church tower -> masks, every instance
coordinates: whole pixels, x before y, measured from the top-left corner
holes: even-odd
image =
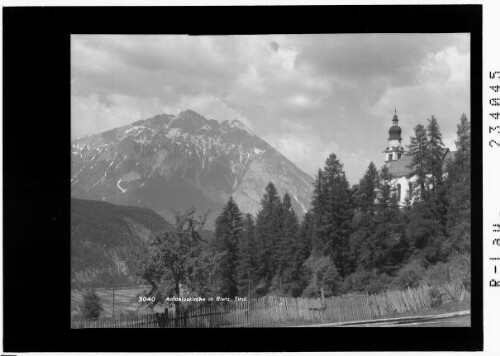
[[[401,143],[402,139],[401,134],[402,130],[398,125],[399,120],[395,109],[395,113],[392,121],[394,125],[390,127],[389,131],[388,146],[384,152],[386,155],[385,163],[389,162],[396,161],[404,154],[404,149]]]

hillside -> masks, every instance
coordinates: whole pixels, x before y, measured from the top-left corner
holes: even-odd
[[[139,248],[141,244],[152,233],[157,233],[164,229],[167,225],[166,221],[156,213],[149,209],[137,207],[119,206],[105,202],[75,199],[71,199],[71,280],[72,288],[84,286],[92,286],[105,287],[131,284],[133,280],[130,276],[130,266],[128,260],[133,250]]]

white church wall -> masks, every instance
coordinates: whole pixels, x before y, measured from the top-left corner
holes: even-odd
[[[415,175],[409,178],[404,176],[402,177],[395,178],[391,181],[395,189],[399,183],[401,187],[401,192],[399,202],[400,206],[404,205],[406,197],[410,195],[410,182],[412,185],[412,191],[410,201],[411,204],[415,201],[415,197],[418,196],[418,191],[419,193],[420,188],[417,182],[418,177]],[[427,174],[426,189],[432,189],[432,184],[430,183],[430,179],[433,175]]]
[[[413,203],[413,202],[415,198],[415,192],[419,190],[416,184],[417,178],[417,176],[413,176],[410,178],[404,177],[393,178],[392,183],[393,185],[396,189],[399,183],[400,187],[400,196],[399,203],[400,205],[404,205],[404,204],[406,197],[410,195],[410,182],[412,185],[412,190],[410,202]]]

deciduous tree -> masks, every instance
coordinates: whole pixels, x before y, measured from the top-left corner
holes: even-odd
[[[200,297],[214,292],[218,282],[218,271],[221,255],[212,253],[205,248],[199,233],[205,222],[206,216],[196,216],[194,208],[184,212],[177,212],[174,224],[169,226],[165,231],[149,239],[145,248],[137,252],[133,261],[136,275],[141,281],[153,286],[147,294],[148,297],[155,297],[146,303],[150,306],[163,302],[168,297],[181,296],[181,292],[185,294],[194,294]]]

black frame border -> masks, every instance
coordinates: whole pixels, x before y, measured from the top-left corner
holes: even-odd
[[[101,352],[126,351],[132,352],[155,351],[410,351],[477,351],[483,349],[482,190],[482,5],[330,5],[322,6],[96,7],[3,7],[3,48],[4,216],[4,350],[9,352],[60,351]],[[335,328],[219,329],[103,329],[71,330],[69,317],[70,209],[70,34],[189,34],[194,35],[324,33],[367,33],[372,32],[386,33],[395,32],[471,32],[471,89],[472,169],[473,204],[472,217],[472,287],[471,328],[382,328]]]

